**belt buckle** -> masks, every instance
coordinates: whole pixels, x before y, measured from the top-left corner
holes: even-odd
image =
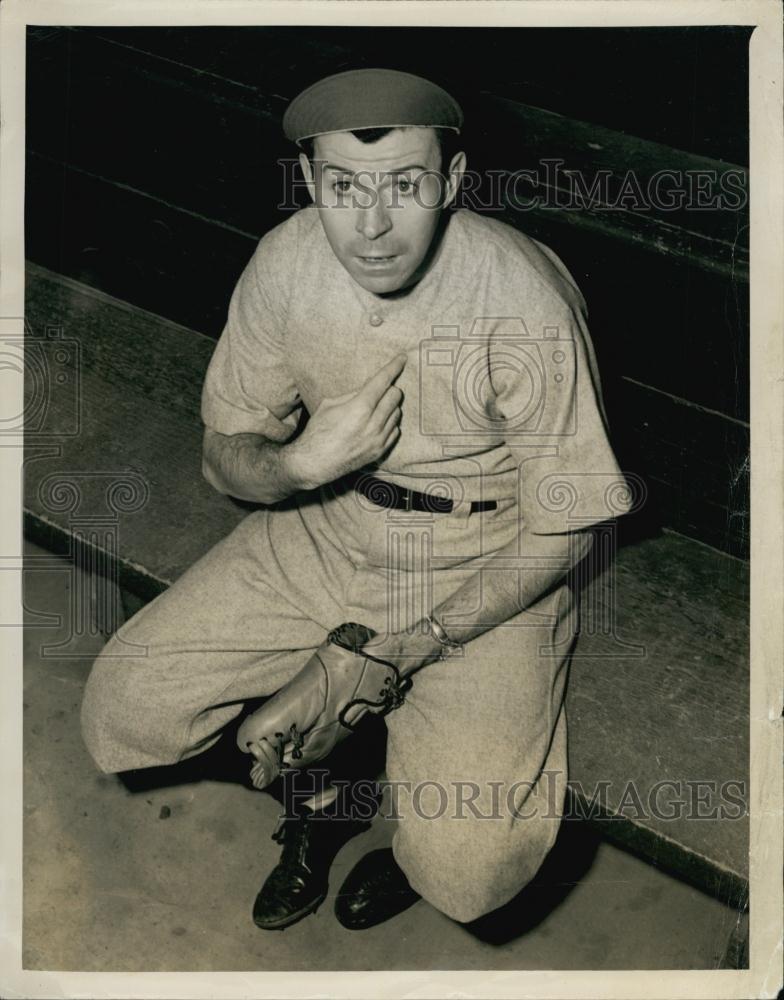
[[[413,491],[407,488],[403,488],[403,497],[402,497],[404,504],[403,508],[406,513],[410,512],[414,509],[413,506]]]

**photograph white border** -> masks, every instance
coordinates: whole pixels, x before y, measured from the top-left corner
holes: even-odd
[[[781,985],[784,900],[782,894],[782,727],[784,659],[784,170],[784,132],[782,108],[782,9],[778,0],[482,0],[125,0],[1,0],[0,21],[0,324],[21,336],[24,307],[24,226],[25,34],[27,25],[183,25],[574,26],[757,25],[750,39],[751,317],[751,665],[751,763],[750,966],[749,970],[671,971],[480,971],[229,973],[97,973],[24,971],[21,965],[22,859],[22,643],[21,552],[22,442],[10,437],[0,448],[0,532],[0,580],[2,664],[0,755],[4,821],[0,827],[0,882],[3,902],[0,914],[0,995],[6,997],[153,997],[157,998],[364,997],[711,998],[775,997]],[[19,414],[23,411],[21,372],[17,382]]]

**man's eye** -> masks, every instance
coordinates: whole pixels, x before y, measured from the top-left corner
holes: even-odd
[[[333,183],[333,188],[337,193],[342,194],[347,194],[349,191],[351,186],[351,182],[347,180],[338,180]]]
[[[397,183],[397,188],[401,194],[411,194],[416,190],[416,186],[413,182],[406,178],[398,178]]]

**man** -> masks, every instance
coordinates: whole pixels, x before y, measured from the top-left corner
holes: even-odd
[[[262,504],[167,591],[122,626],[94,665],[83,705],[84,738],[99,767],[110,772],[173,763],[209,749],[250,700],[292,690],[309,664],[327,662],[348,626],[357,662],[391,664],[399,683],[385,704],[388,738],[386,765],[397,822],[392,848],[366,854],[337,895],[336,916],[348,928],[372,927],[423,897],[456,921],[470,921],[510,900],[535,874],[556,836],[566,782],[565,678],[577,610],[565,575],[590,549],[589,527],[619,511],[606,498],[624,484],[608,442],[582,296],[553,253],[502,222],[453,208],[467,160],[457,141],[463,114],[453,98],[427,80],[389,70],[358,70],[323,79],[299,95],[287,109],[283,130],[301,149],[300,162],[313,202],[264,236],[240,279],[203,388],[204,475],[222,493]],[[313,911],[326,896],[329,863],[355,826],[340,824],[332,790],[287,815],[277,834],[283,854],[255,901],[254,919],[261,928],[282,928]],[[264,706],[242,722],[237,743],[264,769],[270,761],[296,766],[298,743],[274,742]],[[147,646],[146,658],[124,657],[125,642]]]

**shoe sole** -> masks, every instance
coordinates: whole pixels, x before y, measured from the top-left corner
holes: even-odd
[[[267,930],[283,930],[299,921],[312,913],[315,913],[327,897],[326,890],[321,896],[317,897],[305,907],[276,922],[270,922],[260,923],[254,917],[253,922],[257,928]]]
[[[340,908],[340,896],[336,899],[334,914],[339,924],[344,928],[351,931],[359,931],[369,929],[380,925],[391,920],[410,909],[422,900],[422,896],[417,894],[416,898],[412,898],[396,908],[391,912],[384,914],[378,914],[371,916],[344,914]]]

